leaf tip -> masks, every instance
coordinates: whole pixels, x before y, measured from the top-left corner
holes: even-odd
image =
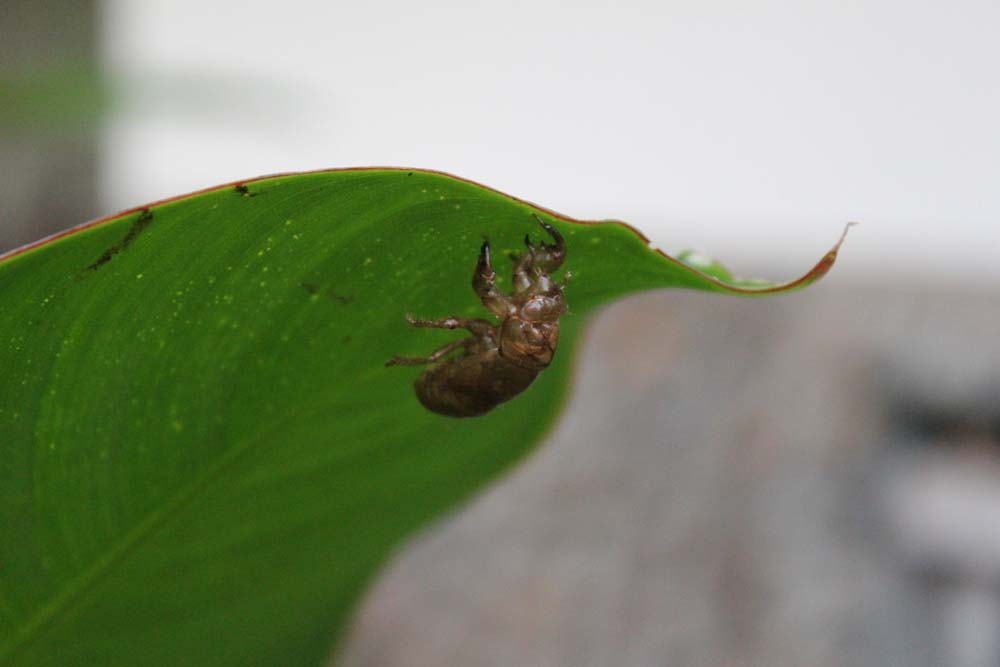
[[[860,225],[860,223],[855,221],[851,221],[846,223],[840,236],[836,243],[820,262],[814,270],[814,280],[823,276],[828,272],[835,262],[842,245],[846,239],[850,229],[855,226]]]
[[[858,226],[862,223],[855,221],[851,221],[846,223],[839,239],[832,250],[833,253],[837,253],[844,242],[847,236],[850,229],[855,226]]]

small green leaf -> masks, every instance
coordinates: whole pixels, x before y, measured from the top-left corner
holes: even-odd
[[[701,271],[650,249],[641,235],[620,222],[580,223],[461,179],[426,171],[375,169],[284,175],[215,188],[103,219],[5,257],[0,268],[0,663],[18,665],[322,665],[360,595],[386,556],[417,528],[452,508],[531,450],[550,427],[566,394],[574,350],[587,317],[601,305],[638,290],[677,286],[741,295],[798,290],[823,275],[836,259],[835,247],[806,276],[786,285],[735,282],[715,264]],[[470,286],[481,236],[492,238],[498,270],[526,233],[538,234],[533,212],[552,222],[567,239],[568,303],[557,359],[526,392],[480,419],[448,419],[422,409],[411,389],[420,368],[383,367],[392,354],[423,355],[455,337],[455,332],[410,329],[402,316],[485,315]]]

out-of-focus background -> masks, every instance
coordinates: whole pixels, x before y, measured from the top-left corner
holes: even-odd
[[[967,0],[944,5],[887,0],[867,3],[729,2],[508,3],[262,2],[4,0],[0,19],[0,252],[99,215],[210,185],[282,171],[373,165],[428,167],[455,173],[579,218],[625,218],[668,252],[694,246],[723,260],[739,274],[778,279],[796,276],[828,249],[847,220],[860,220],[831,276],[800,295],[751,301],[676,292],[650,294],[616,305],[599,318],[582,353],[579,381],[565,417],[539,452],[459,515],[431,529],[400,554],[370,596],[341,658],[347,665],[868,665],[997,667],[1000,662],[1000,267],[1000,76],[1000,4]]]

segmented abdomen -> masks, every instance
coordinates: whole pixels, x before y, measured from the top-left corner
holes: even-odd
[[[450,358],[440,364],[426,370],[415,383],[416,394],[421,403],[430,410],[443,415],[456,417],[477,416],[485,413],[523,391],[534,381],[539,371],[526,369],[509,362],[499,355],[495,349],[475,354]]]

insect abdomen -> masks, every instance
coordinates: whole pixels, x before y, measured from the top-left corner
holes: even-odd
[[[425,371],[415,383],[416,394],[421,403],[431,411],[448,416],[467,417],[482,415],[525,390],[537,376],[538,371],[523,368],[511,363],[498,355],[495,349],[475,354],[450,358],[444,362]]]

